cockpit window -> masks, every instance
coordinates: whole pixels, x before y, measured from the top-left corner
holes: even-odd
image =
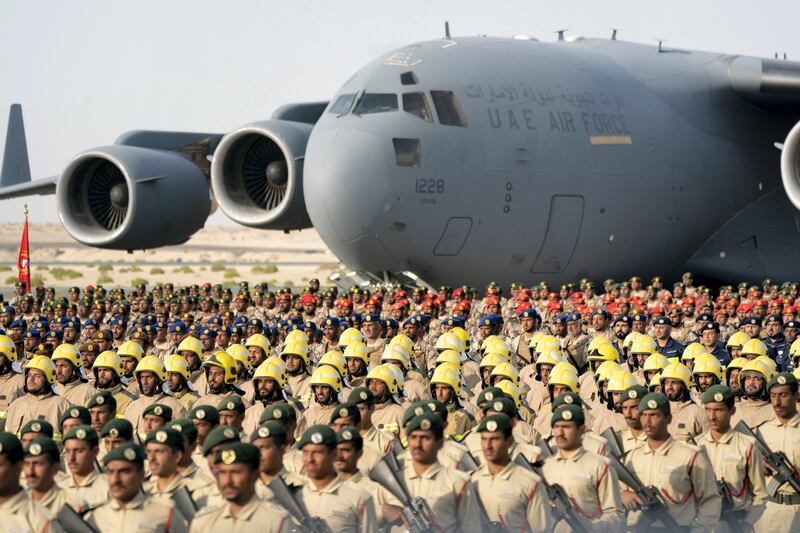
[[[338,97],[334,104],[330,107],[329,112],[334,114],[341,115],[346,114],[351,108],[356,96],[355,94],[343,94]]]
[[[463,127],[467,127],[467,122],[458,100],[452,91],[431,91],[431,95],[438,117],[440,124],[454,126]]]
[[[415,92],[413,93],[405,93],[402,95],[403,103],[403,110],[428,122],[433,122],[433,118],[431,112],[425,93],[419,92]]]
[[[396,111],[398,110],[398,100],[397,95],[388,93],[365,93],[360,99],[356,108],[355,113],[360,115]]]

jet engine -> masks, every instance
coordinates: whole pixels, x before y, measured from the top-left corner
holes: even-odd
[[[783,144],[781,158],[781,170],[783,186],[788,197],[794,206],[800,210],[800,121],[792,129],[787,136]]]
[[[56,194],[59,216],[68,233],[79,242],[96,247],[127,250],[152,248],[182,243],[203,226],[210,212],[211,203],[206,177],[198,167],[185,158],[173,152],[123,145],[112,145],[89,150],[78,155],[69,163],[58,180]]]
[[[312,227],[306,209],[303,191],[303,165],[307,141],[312,129],[312,124],[282,120],[266,120],[244,126],[226,135],[215,150],[211,168],[211,183],[215,199],[226,215],[239,224],[263,229],[288,230]]]

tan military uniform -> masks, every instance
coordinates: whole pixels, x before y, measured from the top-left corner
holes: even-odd
[[[67,400],[71,405],[85,406],[91,396],[92,396],[98,392],[90,383],[77,379],[76,380],[65,385],[58,384],[57,391],[59,395]]]
[[[170,341],[166,341],[164,342],[155,342],[152,347],[151,352],[158,357],[163,360],[166,356],[170,355],[175,352],[177,346]]]
[[[447,423],[444,429],[444,436],[459,439],[463,437],[471,428],[475,426],[476,422],[475,418],[463,409],[456,408],[455,404],[450,404],[447,406],[448,412]]]
[[[717,490],[715,474],[706,455],[697,447],[671,437],[657,449],[652,451],[649,444],[636,449],[625,456],[625,463],[632,468],[645,485],[657,487],[668,503],[668,511],[678,524],[682,526],[710,529],[717,524],[721,510],[721,498]],[[640,510],[628,514],[628,526],[635,524],[641,515]]]
[[[67,493],[56,484],[54,484],[49,491],[42,496],[37,502],[55,515],[62,508],[64,504],[68,504],[77,511],[80,511],[84,504],[69,497]],[[34,499],[32,493],[29,491],[28,495],[32,500]]]
[[[471,478],[478,496],[482,502],[490,520],[501,523],[508,531],[549,531],[552,526],[548,497],[540,478],[530,471],[511,462],[497,474],[492,475],[485,464],[472,474]]]
[[[53,521],[54,516],[50,511],[32,499],[24,490],[20,490],[17,494],[4,503],[0,505],[0,530],[4,533],[57,533],[63,531],[59,523]]]
[[[173,409],[172,420],[182,418],[186,416],[186,412],[183,406],[171,396],[162,392],[152,396],[141,396],[127,406],[123,416],[133,424],[134,430],[142,440],[145,438],[143,413],[147,407],[156,403],[165,405]]]
[[[157,531],[162,527],[168,533],[180,533],[187,530],[186,520],[177,509],[170,505],[155,501],[142,492],[129,502],[122,503],[112,498],[93,510],[85,516],[85,520],[96,529],[103,532],[110,531],[122,533],[139,533],[145,531]]]
[[[362,436],[364,446],[371,445],[382,454],[384,454],[392,447],[392,443],[395,439],[394,433],[378,430],[373,424]]]
[[[769,401],[760,399],[754,400],[743,398],[736,404],[736,412],[732,415],[730,425],[734,428],[739,421],[744,421],[753,431],[767,422],[775,420],[775,414]]]
[[[18,398],[24,395],[24,375],[12,371],[0,376],[0,424],[5,424],[7,419],[9,406]]]
[[[61,472],[57,474],[55,480],[58,485],[66,492],[68,497],[75,501],[83,502],[82,508],[98,506],[108,498],[108,485],[105,476],[95,468],[79,485],[70,472]]]
[[[296,473],[288,471],[285,467],[276,475],[282,478],[287,485],[291,487],[298,487],[307,482],[308,479]],[[277,505],[277,503],[274,499],[274,494],[267,484],[260,479],[256,484],[256,495],[263,500]]]
[[[183,408],[187,413],[191,410],[195,403],[199,399],[199,395],[197,393],[186,388],[178,393],[173,393],[172,398],[176,400]]]
[[[193,408],[205,405],[211,406],[217,408],[223,399],[227,398],[231,394],[236,394],[235,392],[232,391],[219,394],[206,393],[204,396],[199,397],[194,403]],[[249,405],[244,396],[241,396],[246,409]]]
[[[601,404],[599,394],[599,389],[596,382],[594,373],[590,372],[586,372],[580,375],[578,380],[579,386],[579,394],[584,403],[588,404],[595,408]]]
[[[755,525],[755,530],[776,533],[800,531],[800,498],[791,488],[788,484],[784,484],[778,491],[777,497],[786,500],[783,504],[772,498],[766,502],[763,514]],[[761,425],[759,431],[766,444],[773,452],[780,451],[784,452],[792,465],[800,465],[800,414],[796,414],[792,419],[785,424],[776,418]]]
[[[682,402],[676,402],[670,401],[670,409],[672,421],[669,425],[669,432],[672,437],[678,440],[687,441],[691,438],[694,438],[708,430],[708,423],[703,408],[690,400]]]
[[[728,486],[734,506],[725,512],[742,512],[745,521],[752,527],[761,516],[767,499],[766,487],[760,453],[753,439],[729,428],[719,441],[714,441],[710,431],[703,434],[697,438],[697,445],[704,449],[718,480],[725,482]]]
[[[408,379],[404,385],[404,391],[406,399],[406,402],[411,403],[424,400],[430,400],[431,398],[430,389],[418,381],[413,379]]]
[[[206,504],[204,498],[212,491],[212,485],[215,485],[209,477],[205,476],[189,476],[185,477],[178,472],[162,490],[158,485],[159,478],[154,475],[143,484],[143,488],[147,494],[155,500],[170,505],[172,496],[179,488],[185,486],[192,495],[193,499],[201,507]]]
[[[382,404],[375,404],[371,419],[374,426],[379,430],[388,432],[398,436],[401,432],[401,424],[405,409],[392,401]]]
[[[6,424],[6,430],[17,434],[22,426],[30,420],[44,420],[50,423],[56,431],[60,427],[59,420],[71,405],[67,400],[51,392],[45,395],[36,396],[29,394],[25,394],[13,402],[9,409]],[[61,433],[54,433],[54,440],[59,441],[61,437]]]
[[[288,383],[291,390],[291,395],[299,401],[305,406],[308,406],[313,394],[310,385],[310,375],[305,372],[296,376],[289,376]]]
[[[137,396],[141,394],[141,393],[136,375],[135,374],[131,376],[126,376],[127,381],[127,385],[124,387],[126,391]]]
[[[366,344],[369,356],[369,363],[370,367],[374,367],[381,364],[380,360],[387,343],[386,339],[380,338],[370,342],[369,339]]]
[[[296,494],[298,498],[313,515],[323,519],[331,530],[338,533],[372,532],[377,530],[375,507],[373,500],[368,494],[357,486],[337,476],[328,486],[320,489],[312,482],[308,480]]]
[[[192,533],[216,533],[220,532],[253,533],[277,533],[290,531],[290,519],[284,510],[263,500],[257,496],[254,497],[234,516],[228,504],[211,509],[204,509],[196,515],[189,530]]]
[[[619,435],[623,452],[628,452],[634,449],[638,448],[647,444],[647,436],[642,430],[637,437],[633,433],[630,428],[626,428],[618,433]]]
[[[574,503],[574,508],[585,526],[593,532],[607,531],[614,532],[623,530],[624,516],[616,475],[606,459],[581,447],[569,457],[564,457],[560,450],[545,460],[542,470],[547,483],[560,485]],[[557,524],[554,531],[568,531],[569,527],[562,521]]]
[[[138,394],[133,394],[129,392],[120,384],[108,390],[116,400],[117,410],[117,417],[123,417],[125,410],[129,404],[138,398]]]

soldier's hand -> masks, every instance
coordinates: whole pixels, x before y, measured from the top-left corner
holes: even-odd
[[[402,507],[390,504],[384,503],[382,506],[382,512],[384,517],[389,523],[396,524],[402,523],[403,517]]]
[[[635,492],[627,490],[623,490],[621,493],[621,498],[623,506],[629,511],[633,511],[641,509],[645,506],[644,502]]]

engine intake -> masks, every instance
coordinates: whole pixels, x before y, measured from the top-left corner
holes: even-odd
[[[781,170],[783,186],[788,197],[794,206],[800,210],[800,121],[792,129],[787,136],[783,145],[781,157]]]
[[[200,169],[185,158],[172,152],[129,146],[113,145],[89,150],[78,155],[68,164],[57,183],[56,194],[59,216],[68,233],[79,242],[96,247],[127,250],[152,248],[182,243],[203,226],[209,214],[211,205],[207,181]]]

